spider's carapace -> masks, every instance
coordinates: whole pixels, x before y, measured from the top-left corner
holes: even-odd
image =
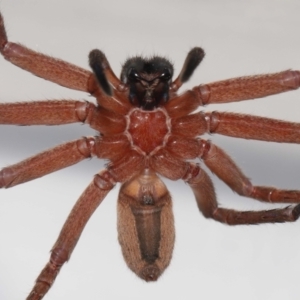
[[[170,194],[159,176],[163,176],[173,180],[183,179],[192,189],[199,209],[204,216],[230,225],[281,222],[292,222],[298,219],[300,214],[300,190],[280,190],[272,187],[254,186],[224,151],[212,143],[201,138],[204,133],[216,133],[238,138],[290,143],[300,143],[300,124],[255,116],[217,112],[194,112],[199,106],[212,103],[226,103],[263,97],[300,88],[300,72],[291,70],[270,74],[235,78],[197,86],[179,95],[177,91],[190,77],[203,58],[205,52],[200,48],[193,48],[188,54],[179,76],[172,81],[173,66],[167,59],[155,56],[151,58],[133,57],[125,62],[119,79],[113,72],[104,54],[99,50],[90,51],[89,59],[92,72],[58,59],[53,58],[8,41],[3,19],[0,13],[0,52],[6,60],[35,75],[65,87],[87,92],[96,98],[97,104],[76,100],[54,100],[8,103],[0,103],[0,124],[29,125],[61,125],[81,121],[100,133],[93,137],[85,137],[58,146],[0,170],[0,188],[7,188],[31,180],[72,165],[92,156],[110,161],[107,167],[98,173],[77,201],[66,221],[52,249],[49,261],[38,277],[34,286],[27,299],[32,300],[42,299],[52,285],[63,264],[69,259],[89,218],[116,183],[121,182],[118,205],[118,234],[124,257],[130,269],[146,281],[156,280],[170,263],[174,244],[175,234]],[[190,161],[198,158],[236,193],[262,201],[290,204],[283,208],[258,211],[240,211],[219,207],[211,179],[199,165]]]

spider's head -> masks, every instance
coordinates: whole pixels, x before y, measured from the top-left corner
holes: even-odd
[[[147,59],[139,56],[128,59],[124,64],[122,68],[120,81],[113,72],[103,52],[97,49],[91,51],[89,55],[90,65],[94,73],[99,85],[106,95],[113,96],[113,89],[123,89],[124,87],[129,90],[129,100],[132,104],[145,110],[152,110],[166,103],[169,99],[170,92],[175,93],[184,82],[188,81],[191,76],[204,57],[204,49],[196,47],[189,51],[181,71],[177,78],[172,83],[173,70],[173,66],[170,61],[162,57],[156,56]]]
[[[168,101],[169,97],[169,90],[171,82],[172,82],[173,68],[172,64],[165,58],[155,56],[149,59],[147,59],[140,57],[129,58],[123,65],[121,75],[121,80],[129,89],[129,99],[132,104],[146,110],[151,110]]]

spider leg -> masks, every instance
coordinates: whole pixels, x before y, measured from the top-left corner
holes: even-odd
[[[182,117],[192,112],[200,106],[212,103],[221,103],[234,102],[264,97],[271,95],[296,89],[300,87],[300,71],[292,71],[290,70],[278,73],[253,76],[235,78],[204,85],[197,86],[179,96],[175,96],[172,100],[166,103],[164,107],[165,107],[172,118],[177,118]]]
[[[215,112],[205,114],[205,118],[208,122],[208,133],[216,133],[228,136],[247,139],[251,139],[276,142],[293,143],[300,143],[300,123],[288,122],[269,118],[240,114]]]
[[[46,101],[20,102],[16,103],[0,103],[0,124],[29,125],[58,125],[79,122],[88,122],[90,116],[95,109],[95,105],[90,102],[85,102],[73,100],[48,100]]]
[[[270,74],[265,74],[261,75],[240,77],[198,86],[192,90],[198,94],[198,98],[202,105],[213,103],[222,103],[233,102],[257,98],[266,97],[266,96],[288,91],[299,88],[300,84],[300,71],[287,70],[282,72]]]
[[[78,122],[82,122],[90,125],[90,127],[104,134],[114,134],[123,132],[126,125],[126,120],[123,115],[114,112],[101,106],[96,107],[93,103],[73,100],[52,100],[48,101],[39,101],[15,103],[0,103],[0,124],[31,125],[58,125]]]
[[[108,171],[104,170],[95,176],[95,178],[79,198],[67,219],[62,229],[56,242],[51,251],[50,259],[38,277],[34,286],[31,292],[27,298],[27,300],[40,300],[45,295],[52,285],[62,266],[67,261],[68,261],[86,224],[91,216],[100,204],[104,198],[113,187],[115,183]]]
[[[250,224],[285,222],[292,222],[298,219],[300,214],[300,204],[280,209],[257,211],[240,211],[218,207],[218,205],[213,185],[211,180],[207,174],[197,165],[190,164],[190,170],[183,179],[189,184],[193,191],[199,208],[205,217],[214,219],[217,221],[231,225]]]
[[[34,74],[35,75],[63,86],[69,88],[82,91],[86,91],[92,94],[95,88],[94,83],[94,76],[91,72],[70,63],[34,51],[19,44],[8,42],[7,36],[5,30],[3,17],[0,12],[0,52],[4,57],[7,60],[19,67]]]
[[[253,186],[250,181],[242,172],[228,155],[221,149],[207,141],[201,140],[200,144],[201,150],[199,157],[203,159],[205,165],[232,189],[240,195],[253,198],[261,201],[281,203],[300,203],[300,191],[296,190],[281,190],[271,187],[257,186]]]
[[[66,143],[58,146],[34,156],[14,165],[4,168],[0,172],[0,188],[6,187],[6,188],[38,178],[50,173],[77,163],[84,159],[91,157],[94,153],[95,138],[91,137],[88,137]]]

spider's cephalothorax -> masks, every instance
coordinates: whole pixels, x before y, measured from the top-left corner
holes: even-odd
[[[146,281],[156,280],[170,263],[175,237],[171,198],[169,192],[158,175],[174,180],[182,179],[189,185],[195,196],[198,207],[205,217],[232,225],[295,221],[300,216],[300,190],[280,190],[272,187],[254,186],[224,151],[200,137],[205,133],[216,133],[239,138],[291,143],[300,143],[300,124],[253,116],[231,113],[207,112],[194,112],[200,105],[238,101],[262,97],[298,88],[300,84],[300,72],[291,70],[273,74],[235,78],[197,86],[180,95],[176,93],[182,84],[188,80],[205,55],[201,48],[193,48],[188,54],[179,76],[172,82],[173,68],[169,61],[160,57],[147,58],[135,57],[127,60],[123,66],[120,80],[114,75],[104,54],[98,50],[91,51],[89,58],[92,72],[63,61],[49,57],[7,40],[3,19],[0,13],[0,53],[10,62],[38,76],[66,87],[90,93],[96,98],[97,104],[75,100],[54,100],[8,103],[0,103],[0,124],[31,125],[59,125],[78,122],[83,122],[100,133],[96,136],[81,138],[58,146],[1,170],[0,175],[0,187],[10,187],[42,176],[69,166],[92,156],[110,161],[107,167],[98,173],[80,197],[68,217],[52,250],[50,259],[38,277],[27,300],[41,300],[53,283],[61,267],[69,258],[88,220],[104,198],[117,182],[121,183],[118,205],[118,234],[124,257],[130,269]],[[294,204],[279,209],[256,211],[240,211],[219,207],[211,180],[199,164],[191,163],[191,159],[199,159],[217,176],[238,194],[263,201]]]

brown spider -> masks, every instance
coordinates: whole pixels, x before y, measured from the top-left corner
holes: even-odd
[[[216,133],[240,138],[289,143],[300,143],[300,124],[241,114],[213,112],[209,113],[193,112],[202,104],[232,102],[262,97],[298,88],[300,84],[300,71],[285,71],[279,73],[237,78],[198,86],[178,96],[176,92],[191,76],[203,58],[205,52],[200,48],[194,48],[189,52],[179,76],[172,82],[173,68],[168,60],[156,56],[148,59],[136,57],[127,60],[123,66],[120,79],[115,76],[104,54],[98,50],[90,51],[89,60],[93,72],[87,71],[69,63],[40,54],[15,43],[8,42],[2,18],[0,14],[0,51],[5,59],[35,75],[69,88],[88,92],[96,98],[97,104],[74,100],[42,101],[23,103],[0,104],[0,123],[20,125],[56,125],[83,122],[99,132],[99,136],[82,138],[56,147],[0,171],[0,187],[10,187],[42,176],[66,167],[93,156],[110,161],[106,169],[97,174],[74,206],[52,250],[50,260],[37,278],[36,283],[27,299],[42,299],[53,283],[61,267],[69,258],[87,222],[100,203],[117,182],[122,183],[118,204],[118,224],[119,240],[126,263],[138,276],[147,281],[156,281],[170,263],[175,237],[171,197],[157,173],[172,180],[182,179],[192,188],[199,208],[204,216],[231,225],[296,221],[300,214],[300,204],[278,209],[258,211],[239,211],[219,207],[211,180],[199,165],[189,161],[197,158],[201,159],[206,166],[238,194],[263,201],[279,203],[300,203],[300,191],[280,190],[271,187],[253,186],[226,153],[208,141],[198,137],[205,133]]]

